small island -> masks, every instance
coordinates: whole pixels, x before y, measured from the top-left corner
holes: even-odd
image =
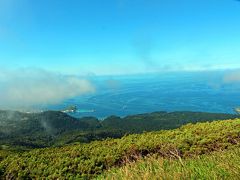
[[[66,108],[62,110],[61,111],[61,112],[66,113],[75,113],[77,110],[77,106],[73,105],[72,105],[70,106],[69,106]]]

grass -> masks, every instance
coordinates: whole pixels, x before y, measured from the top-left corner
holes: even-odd
[[[10,153],[9,151],[3,150],[0,149],[0,162],[7,157]]]
[[[238,147],[231,150],[224,151],[220,152],[216,152],[209,155],[203,155],[192,158],[189,158],[181,160],[165,159],[165,158],[150,156],[152,157],[142,158],[135,162],[128,163],[127,165],[120,168],[115,168],[110,170],[106,172],[102,175],[96,178],[98,180],[102,179],[111,180],[135,180],[139,179],[148,180],[162,179],[166,180],[170,180],[177,179],[175,180],[188,179],[208,180],[219,179],[228,179],[230,180],[239,179],[240,175],[240,148]]]

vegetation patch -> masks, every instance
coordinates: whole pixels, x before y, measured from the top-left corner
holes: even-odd
[[[124,166],[120,168],[114,168],[97,177],[96,179],[117,180],[124,180],[147,179],[170,179],[168,180],[177,179],[202,179],[206,180],[219,179],[226,179],[237,180],[240,176],[240,148],[238,147],[232,149],[213,153],[208,155],[203,155],[192,158],[183,159],[179,160],[169,159],[158,157],[153,156],[145,158],[141,158],[136,162],[130,162]]]
[[[58,148],[50,148],[33,150],[29,152],[7,156],[0,164],[0,169],[2,169],[2,178],[28,178],[35,179],[41,177],[55,179],[60,177],[69,179],[84,178],[91,178],[96,176],[111,168],[124,165],[130,161],[136,161],[140,157],[144,157],[152,155],[159,157],[164,157],[167,159],[182,159],[190,157],[194,157],[205,154],[208,154],[214,151],[222,151],[233,147],[237,147],[240,143],[240,119],[233,120],[217,121],[210,123],[205,123],[189,124],[175,130],[166,130],[126,136],[120,139],[109,139],[102,141],[97,141],[87,144],[70,145]]]

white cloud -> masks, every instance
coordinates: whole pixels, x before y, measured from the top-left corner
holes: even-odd
[[[68,76],[44,70],[38,69],[34,69],[26,68],[28,69],[8,70],[1,70],[0,75],[0,108],[5,109],[20,109],[29,108],[40,105],[47,105],[52,104],[59,103],[64,100],[70,98],[84,94],[94,92],[94,87],[92,83],[87,79],[76,76]]]
[[[236,70],[229,73],[226,73],[223,79],[224,83],[239,83],[240,81],[240,70]]]

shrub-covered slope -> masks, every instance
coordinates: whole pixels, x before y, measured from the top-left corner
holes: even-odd
[[[214,151],[221,151],[240,145],[240,119],[219,121],[209,123],[205,123],[189,124],[175,130],[171,130],[155,132],[151,132],[138,135],[132,135],[126,136],[120,139],[110,139],[102,141],[98,141],[87,144],[71,145],[59,148],[51,148],[34,150],[20,154],[10,155],[0,162],[0,170],[2,178],[31,178],[35,179],[41,177],[47,177],[53,179],[60,178],[77,179],[75,178],[93,177],[112,167],[124,165],[126,162],[133,161],[139,158],[154,154],[159,157],[176,159],[183,158],[193,157],[204,154],[210,153]]]
[[[154,157],[155,156],[140,159],[136,162],[130,163],[120,168],[114,168],[108,171],[96,178],[98,180],[102,179],[107,180],[132,180],[141,179],[148,180],[163,179],[167,180],[194,179],[210,180],[215,179],[221,179],[238,180],[240,176],[240,147],[235,147],[234,149],[228,150],[213,153],[206,155],[197,156],[192,158],[182,159],[170,159]]]

